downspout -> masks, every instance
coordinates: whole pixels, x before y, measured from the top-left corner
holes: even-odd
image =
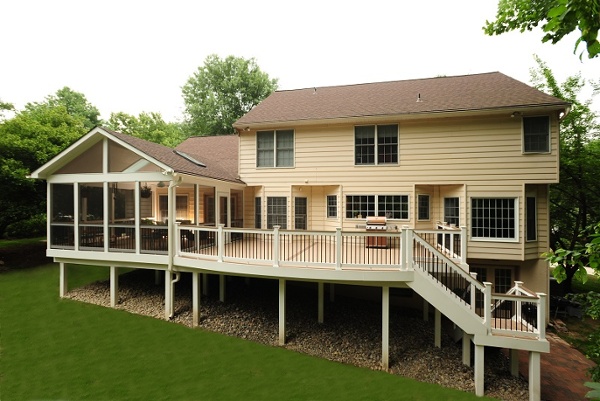
[[[174,272],[174,262],[176,238],[176,217],[175,206],[176,202],[175,193],[175,188],[182,182],[182,177],[172,171],[162,173],[166,175],[172,175],[168,188],[168,203],[169,207],[168,212],[168,257],[167,272],[169,275],[170,286],[169,297],[169,319],[174,318],[174,284],[180,280],[181,272]],[[175,273],[175,278],[173,279],[173,273]]]

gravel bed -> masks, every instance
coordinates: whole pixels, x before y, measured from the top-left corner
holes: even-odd
[[[325,323],[318,325],[316,317],[317,304],[316,287],[287,285],[287,339],[285,348],[339,362],[377,370],[381,369],[381,311],[379,304],[337,296],[334,302],[325,302]],[[390,364],[389,373],[468,392],[474,392],[473,368],[462,365],[461,342],[455,344],[449,335],[442,335],[442,349],[433,346],[434,330],[432,321],[424,322],[420,312],[390,307]],[[226,303],[218,302],[218,284],[216,276],[210,276],[209,294],[201,299],[200,328],[273,346],[278,345],[278,286],[275,280],[231,278],[227,281]],[[120,276],[118,310],[164,319],[164,286],[162,278],[159,285],[154,284],[154,271],[137,270]],[[500,350],[486,346],[485,365],[485,395],[507,401],[528,400],[527,382],[523,379],[512,377],[509,370],[509,361]],[[175,315],[172,322],[192,327],[191,295],[191,280],[188,275],[182,275],[181,281],[176,284]],[[110,286],[107,280],[69,291],[66,298],[110,307]]]

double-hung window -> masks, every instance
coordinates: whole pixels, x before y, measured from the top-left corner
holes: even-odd
[[[294,163],[294,130],[278,130],[274,131],[257,131],[257,167],[293,167]]]
[[[337,218],[337,196],[335,195],[327,195],[326,199],[327,203],[327,218]]]
[[[355,165],[398,164],[398,124],[382,125],[358,126],[355,127]]]
[[[287,197],[267,197],[267,228],[270,229],[277,225],[283,229],[287,228]]]
[[[409,216],[409,212],[408,195],[346,195],[346,218],[365,218],[369,216],[384,216],[391,219],[402,219],[407,220]]]
[[[517,240],[517,229],[518,225],[517,216],[518,207],[516,198],[472,198],[471,203],[471,234],[474,239],[486,239]]]
[[[538,116],[534,117],[523,117],[523,151],[526,153],[545,153],[550,152],[550,120],[548,116]]]

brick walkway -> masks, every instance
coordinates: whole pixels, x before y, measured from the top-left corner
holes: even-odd
[[[584,395],[591,390],[583,384],[591,380],[587,372],[595,364],[574,348],[554,334],[548,333],[547,338],[550,343],[550,354],[541,353],[541,399],[544,401],[588,400]],[[526,351],[520,351],[520,374],[526,378],[528,377],[528,356]]]

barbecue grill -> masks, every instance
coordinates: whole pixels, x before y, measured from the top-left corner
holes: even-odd
[[[370,232],[379,231],[387,231],[387,220],[385,216],[369,216],[366,220],[366,231]],[[388,238],[384,237],[368,236],[366,243],[367,247],[378,248],[388,248]]]

